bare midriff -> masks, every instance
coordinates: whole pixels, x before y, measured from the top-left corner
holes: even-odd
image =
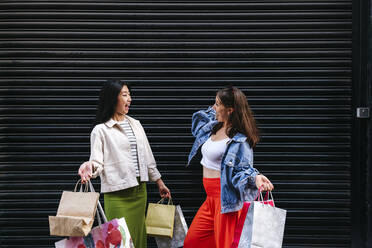
[[[220,178],[220,171],[215,170],[207,168],[203,166],[203,177],[206,178]]]

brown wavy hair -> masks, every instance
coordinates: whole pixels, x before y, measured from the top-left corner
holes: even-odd
[[[232,113],[229,117],[226,133],[230,138],[234,137],[238,132],[243,134],[247,137],[247,141],[252,148],[254,148],[260,139],[259,129],[258,128],[252,111],[249,105],[246,96],[240,89],[230,86],[225,88],[218,91],[216,95],[220,100],[223,105],[228,108],[230,107],[234,109]],[[215,134],[223,125],[222,121],[213,127],[212,134]]]

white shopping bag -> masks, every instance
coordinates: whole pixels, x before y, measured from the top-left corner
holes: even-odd
[[[245,218],[243,218],[244,224],[240,234],[238,235],[241,236],[237,238],[237,231],[235,234],[235,238],[234,243],[232,247],[245,248],[281,248],[282,246],[285,225],[286,215],[286,210],[275,207],[271,192],[270,193],[272,200],[270,201],[265,201],[262,199],[258,201],[253,201],[250,205],[248,211]]]

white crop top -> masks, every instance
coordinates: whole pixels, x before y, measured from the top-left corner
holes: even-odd
[[[201,149],[202,154],[202,158],[201,163],[206,168],[215,170],[220,171],[222,159],[227,147],[227,143],[229,139],[230,138],[226,138],[222,140],[216,141],[212,141],[210,136],[209,138],[203,145]]]

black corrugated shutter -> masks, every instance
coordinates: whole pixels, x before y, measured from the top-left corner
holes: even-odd
[[[0,172],[0,247],[52,247],[56,238],[49,236],[47,216],[56,213],[61,190],[71,189],[77,177],[76,172],[80,163],[88,159],[90,126],[94,117],[99,89],[105,78],[117,78],[126,80],[134,84],[131,115],[141,121],[148,134],[159,168],[177,203],[181,204],[189,225],[204,196],[201,183],[201,168],[197,165],[185,168],[188,153],[193,141],[190,132],[190,120],[192,113],[213,103],[215,91],[225,85],[231,83],[243,89],[254,111],[263,133],[262,141],[255,151],[255,166],[272,180],[276,187],[275,194],[277,206],[289,210],[283,247],[350,247],[351,237],[350,169],[351,163],[351,0],[310,1],[306,0],[264,1],[68,1],[0,1],[0,75],[1,89],[0,124],[1,129]],[[152,184],[149,188],[149,200],[154,201],[159,198]]]

